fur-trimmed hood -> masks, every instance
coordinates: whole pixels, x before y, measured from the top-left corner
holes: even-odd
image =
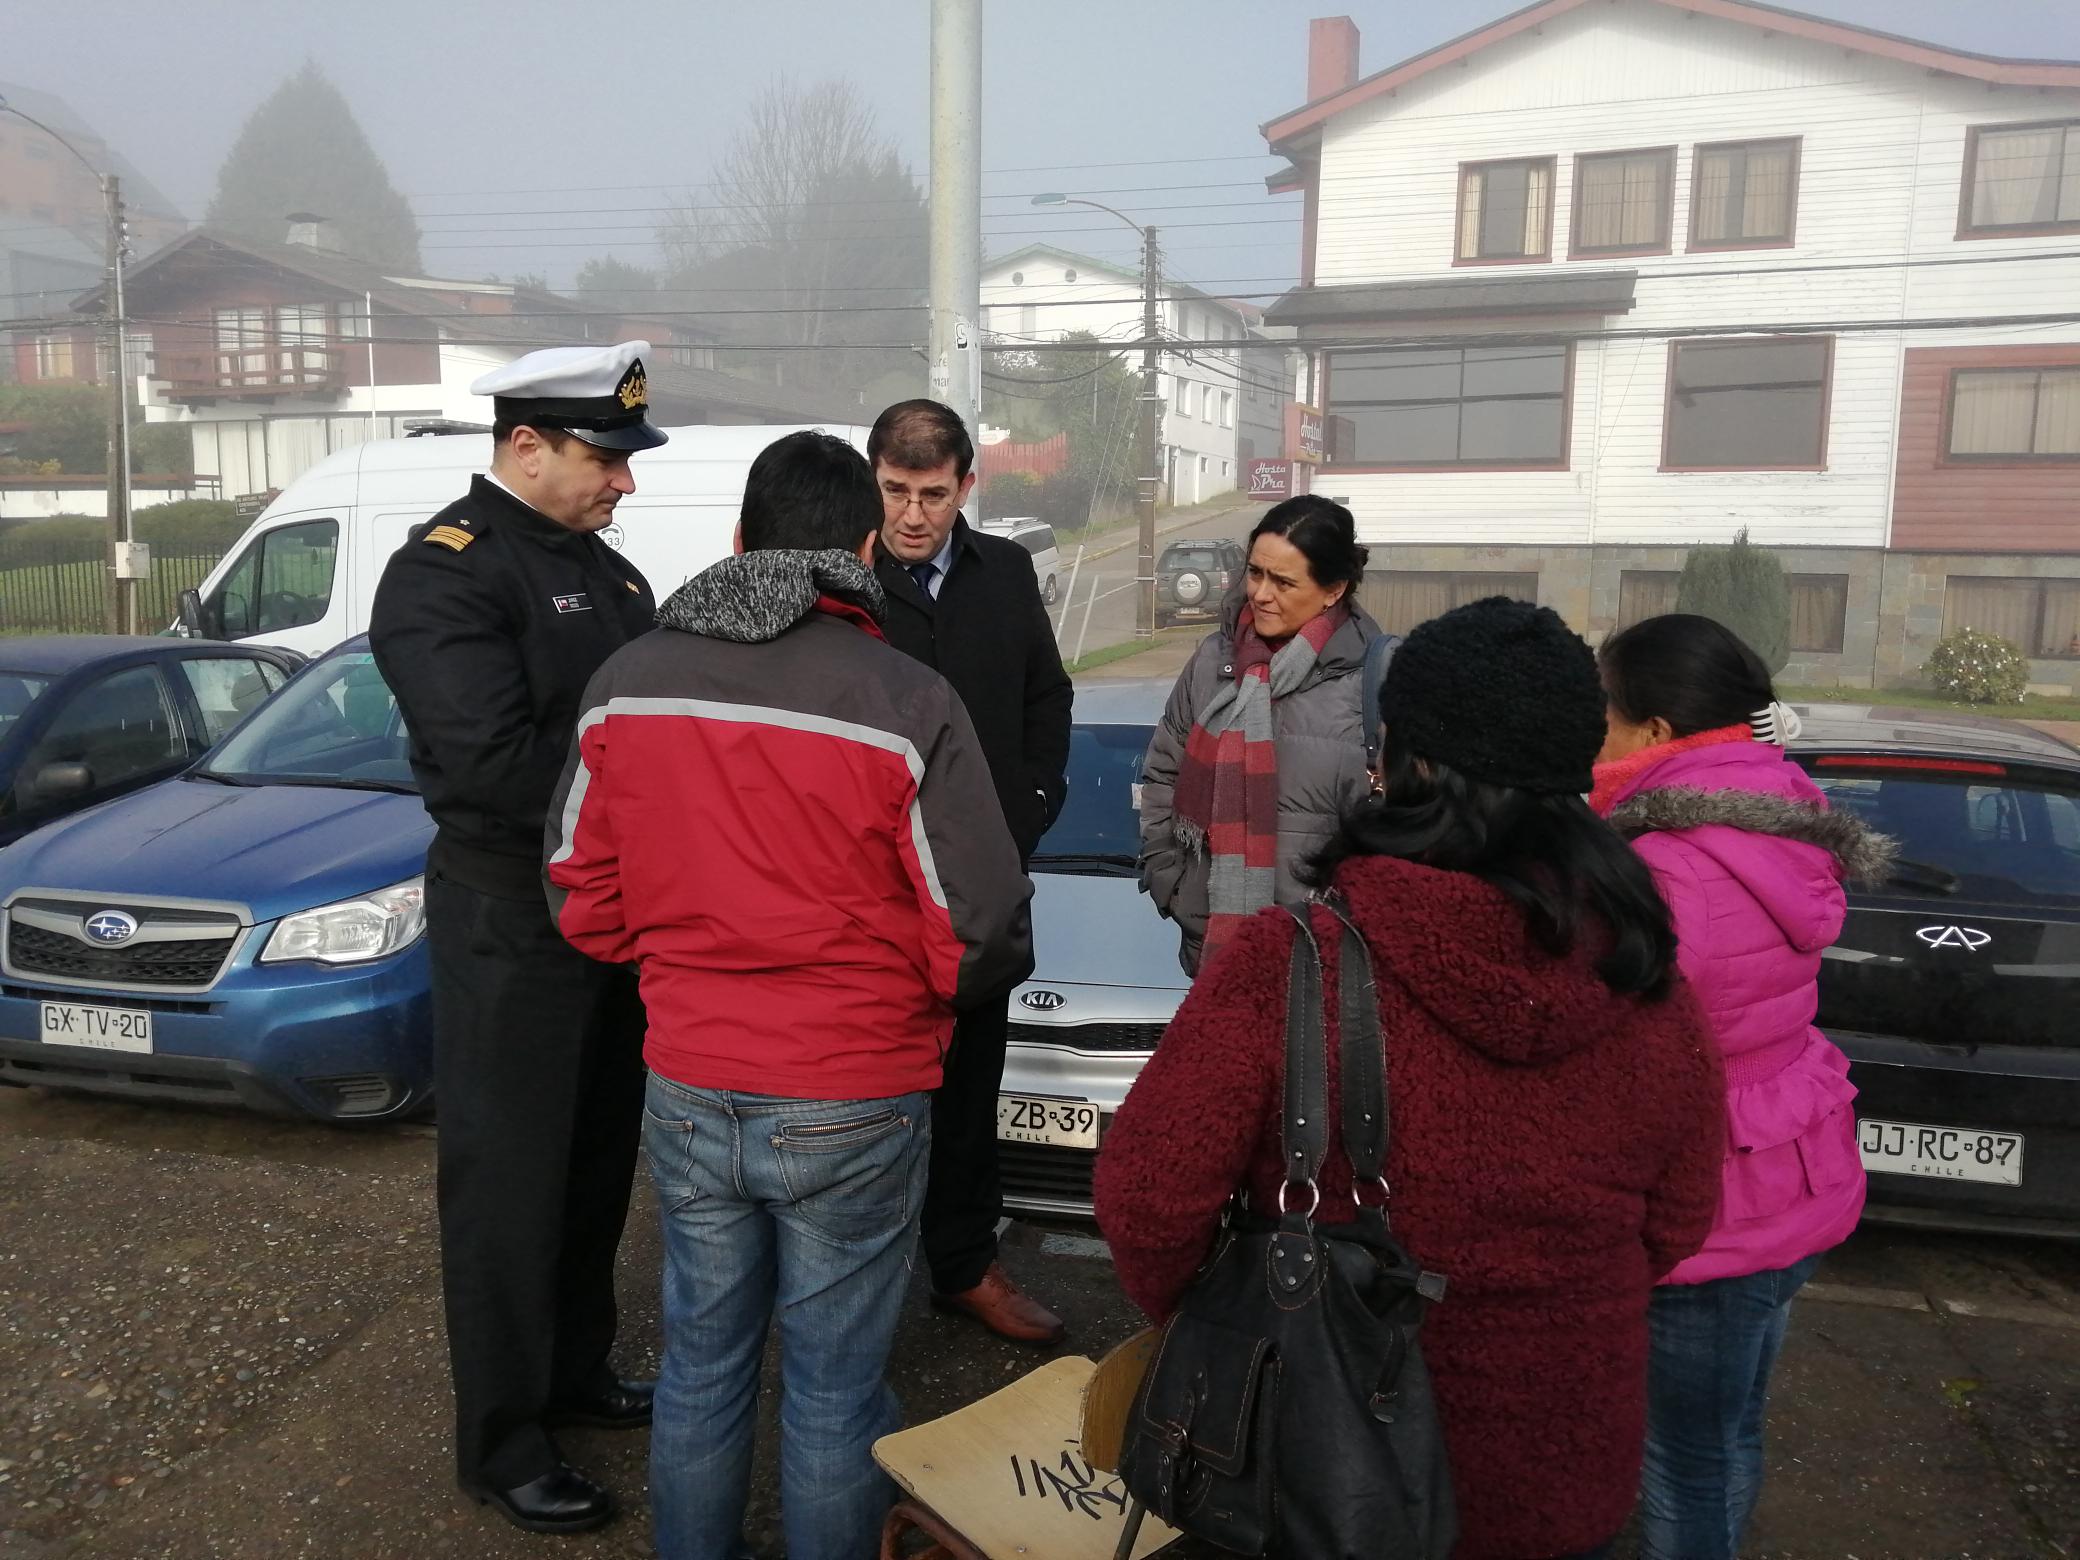
[[[1793,764],[1782,764],[1799,789],[1790,794],[1768,789],[1703,789],[1693,785],[1671,785],[1641,791],[1611,812],[1610,823],[1631,839],[1666,838],[1678,858],[1685,850],[1709,861],[1740,884],[1793,948],[1811,954],[1831,944],[1840,934],[1844,909],[1843,882],[1883,877],[1897,851],[1894,843],[1846,813],[1833,812]],[[1666,862],[1664,851],[1640,844],[1652,865]]]
[[[655,618],[659,627],[742,643],[763,643],[779,637],[816,609],[820,599],[829,598],[864,613],[878,625],[885,613],[885,596],[872,571],[852,555],[838,550],[759,549],[725,558],[678,588],[661,606]]]
[[[1629,838],[1656,831],[1679,831],[1717,825],[1813,845],[1834,856],[1846,881],[1872,882],[1884,879],[1898,855],[1897,842],[1876,832],[1854,816],[1818,804],[1770,794],[1734,790],[1712,791],[1674,787],[1643,791],[1611,813],[1608,822]]]

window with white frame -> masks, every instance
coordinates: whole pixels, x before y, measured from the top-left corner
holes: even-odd
[[[1234,395],[1232,391],[1224,389],[1219,392],[1219,425],[1224,428],[1232,428],[1234,424]]]
[[[1194,413],[1194,392],[1197,386],[1192,382],[1179,377],[1176,382],[1176,410],[1179,417],[1191,417]]]

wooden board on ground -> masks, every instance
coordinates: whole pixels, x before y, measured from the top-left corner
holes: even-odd
[[[1097,1367],[1086,1357],[1065,1357],[1051,1361],[1003,1389],[938,1420],[885,1437],[874,1445],[875,1458],[909,1496],[926,1506],[992,1560],[1112,1560],[1125,1526],[1127,1496],[1117,1476],[1094,1468],[1081,1454],[1082,1390]],[[1136,1560],[1158,1553],[1180,1536],[1152,1517],[1146,1519],[1133,1552]]]
[[[1139,1389],[1162,1335],[1160,1328],[1146,1328],[1108,1352],[1086,1383],[1082,1393],[1081,1448],[1087,1460],[1097,1469],[1115,1471],[1119,1465],[1127,1421]]]

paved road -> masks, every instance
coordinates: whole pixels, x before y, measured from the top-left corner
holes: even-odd
[[[429,1129],[347,1132],[231,1114],[0,1090],[0,1560],[506,1556],[546,1551],[462,1501],[447,1475],[445,1371],[434,1240]],[[2055,1556],[2080,1552],[2080,1247],[1869,1229],[1832,1258],[1795,1319],[1773,1415],[1772,1473],[1749,1553],[1785,1557]],[[918,1292],[906,1317],[893,1367],[914,1420],[945,1413],[1004,1384],[1038,1360],[928,1310]],[[1014,1225],[1006,1258],[1018,1278],[1058,1304],[1074,1328],[1068,1350],[1096,1355],[1136,1326],[1088,1229]],[[573,1432],[571,1453],[632,1498],[633,1511],[607,1532],[559,1547],[575,1557],[647,1555],[642,1436]],[[622,1258],[629,1367],[645,1368],[658,1348],[657,1239],[647,1190],[639,1185]],[[778,1556],[769,1458],[763,1458],[751,1538],[764,1560]]]
[[[1135,635],[1138,552],[1132,530],[1105,534],[1091,544],[1071,586],[1071,570],[1077,565],[1074,547],[1062,556],[1062,594],[1053,611],[1064,660],[1073,661],[1092,652],[1131,640]],[[1242,541],[1263,513],[1263,505],[1240,500],[1231,506],[1208,506],[1186,516],[1159,516],[1157,554],[1167,542],[1184,537],[1215,537]]]

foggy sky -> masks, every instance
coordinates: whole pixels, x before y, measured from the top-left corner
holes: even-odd
[[[425,268],[439,276],[539,273],[559,287],[594,253],[653,263],[656,208],[699,183],[754,92],[774,78],[851,77],[921,176],[927,167],[929,0],[693,0],[587,7],[530,0],[0,0],[0,77],[60,95],[195,221],[206,207],[219,163],[249,111],[309,56],[333,78],[420,220]],[[1098,214],[1031,209],[1027,197],[1042,189],[1088,193],[1163,225],[1168,270],[1185,279],[1231,291],[1277,291],[1297,270],[1298,198],[1264,196],[1261,178],[1273,168],[1256,126],[1303,101],[1307,18],[1347,11],[1361,28],[1366,74],[1516,9],[1514,0],[987,0],[984,28],[985,249],[1000,253],[1036,238],[1105,258],[1132,259],[1134,236]],[[2080,5],[2071,0],[1801,0],[1809,11],[1984,53],[2080,58]]]

